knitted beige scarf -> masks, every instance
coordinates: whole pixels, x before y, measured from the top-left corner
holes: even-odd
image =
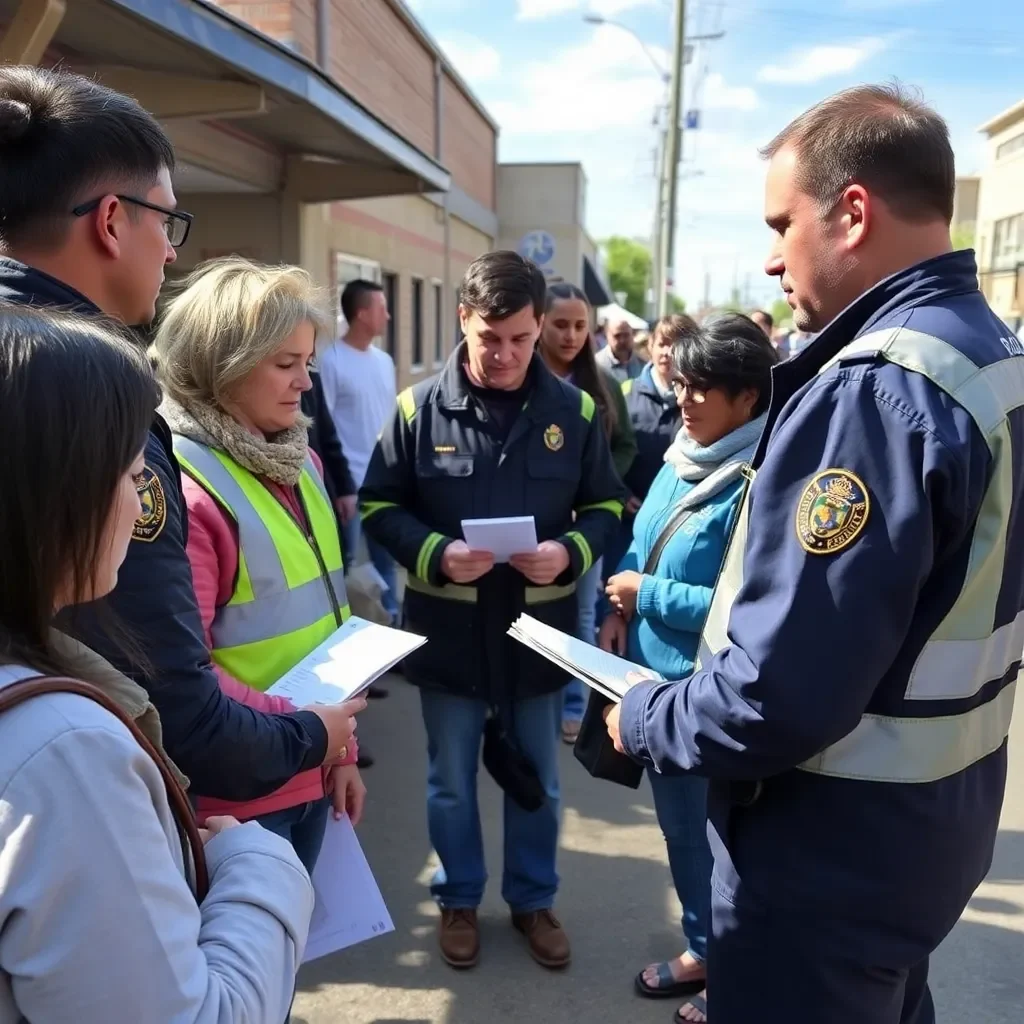
[[[269,437],[256,436],[217,406],[194,403],[185,404],[165,395],[159,410],[173,432],[205,445],[223,450],[239,465],[255,474],[286,486],[295,486],[298,482],[308,454],[308,418],[301,415],[296,425]]]

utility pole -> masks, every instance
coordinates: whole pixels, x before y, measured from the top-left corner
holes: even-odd
[[[674,258],[678,197],[678,181],[681,152],[683,79],[686,56],[685,21],[685,0],[675,0],[675,35],[671,75],[669,111],[665,160],[665,221],[661,237],[661,248],[659,262],[661,280],[658,298],[658,315],[663,316],[669,312],[669,288],[675,284]]]
[[[663,129],[659,134],[658,162],[656,179],[657,187],[653,230],[652,261],[652,299],[648,309],[649,319],[656,319],[660,314],[665,283],[663,257],[662,251],[665,225],[665,193],[667,162],[667,129]]]

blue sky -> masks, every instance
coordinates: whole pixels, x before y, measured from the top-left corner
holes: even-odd
[[[735,282],[758,303],[778,298],[778,286],[764,277],[762,264],[770,236],[761,221],[764,169],[756,151],[795,115],[828,94],[852,84],[896,78],[919,89],[949,122],[960,174],[980,171],[985,148],[976,127],[1024,97],[1024,5],[1006,0],[688,0],[687,34],[725,30],[724,40],[698,46],[687,71],[686,106],[701,109],[700,129],[686,136],[676,264],[678,289],[691,304],[699,302],[709,273],[712,301],[725,301]],[[598,239],[613,233],[648,237],[652,229],[655,188],[656,110],[665,104],[665,87],[647,55],[626,31],[583,22],[586,13],[617,19],[642,38],[655,60],[667,63],[671,37],[672,0],[407,0],[500,125],[501,160],[581,160],[588,178],[587,217],[589,231]]]

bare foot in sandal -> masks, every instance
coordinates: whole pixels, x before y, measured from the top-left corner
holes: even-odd
[[[645,968],[638,980],[647,995],[652,995],[664,990],[666,995],[675,994],[686,994],[685,989],[680,993],[676,988],[680,985],[692,985],[691,991],[704,981],[706,974],[705,964],[695,959],[691,953],[687,952],[664,963],[652,964]]]
[[[708,1020],[706,999],[707,993],[706,988],[700,995],[693,997],[678,1010],[675,1017],[677,1022],[687,1022],[687,1024],[705,1024]]]

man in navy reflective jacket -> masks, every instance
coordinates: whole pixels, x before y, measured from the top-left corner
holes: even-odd
[[[770,144],[765,218],[776,236],[766,271],[780,278],[798,328],[817,335],[807,349],[775,370],[768,421],[702,638],[698,671],[682,683],[637,684],[607,720],[619,748],[662,771],[693,771],[710,778],[709,819],[715,863],[708,987],[713,1024],[928,1024],[936,1019],[927,984],[928,957],[954,925],[990,865],[1005,783],[1007,734],[1024,639],[1024,365],[1021,348],[979,294],[974,253],[949,251],[955,165],[945,122],[897,88],[857,87],[826,100],[797,119]],[[692,1006],[682,1019],[704,1019]]]
[[[133,100],[73,73],[8,65],[0,68],[0,301],[69,308],[90,315],[107,314],[131,325],[151,322],[165,269],[188,234],[191,217],[177,209],[171,179],[174,163],[172,146],[157,122]],[[146,443],[143,509],[115,589],[105,602],[146,652],[150,670],[144,673],[129,663],[91,608],[75,609],[73,631],[92,649],[145,687],[161,718],[165,749],[201,795],[247,801],[268,794],[297,774],[335,756],[351,732],[344,708],[267,715],[233,701],[222,692],[209,661],[185,550],[187,520],[169,428],[157,415]],[[75,467],[68,467],[69,487],[74,485]]]

